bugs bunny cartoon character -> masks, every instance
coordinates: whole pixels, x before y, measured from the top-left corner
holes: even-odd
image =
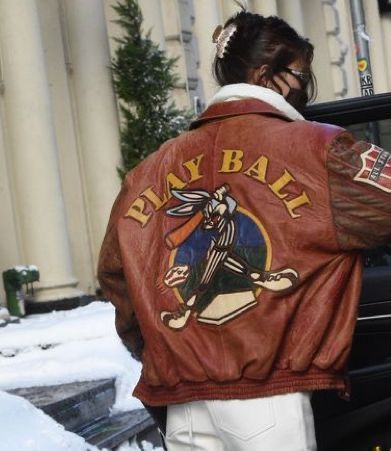
[[[298,275],[296,271],[290,268],[274,271],[261,271],[251,267],[234,253],[233,246],[235,239],[235,227],[234,217],[237,205],[236,200],[228,194],[230,185],[224,184],[211,193],[203,190],[172,190],[173,196],[185,203],[167,210],[167,214],[173,216],[193,216],[190,220],[170,233],[166,238],[166,242],[169,248],[174,248],[180,245],[199,225],[206,230],[213,230],[217,231],[217,237],[212,238],[206,257],[206,265],[199,283],[191,296],[175,311],[161,311],[161,321],[168,327],[178,330],[184,328],[192,312],[197,312],[199,298],[207,289],[218,269],[222,266],[226,269],[251,281],[255,286],[274,291],[281,291],[292,287],[298,280]],[[167,274],[174,269],[170,268]]]

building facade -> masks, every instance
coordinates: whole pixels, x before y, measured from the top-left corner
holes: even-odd
[[[121,35],[112,6],[117,0],[0,0],[0,204],[2,208],[0,226],[0,272],[18,265],[35,264],[42,275],[35,292],[36,302],[77,297],[83,294],[94,294],[97,288],[96,269],[99,250],[112,204],[121,184],[116,169],[121,163],[119,144],[119,115],[109,66],[116,47],[115,38]],[[176,69],[180,79],[172,95],[178,106],[201,110],[217,89],[210,71],[215,49],[211,37],[216,25],[221,24],[239,8],[233,0],[140,0],[145,31],[150,30],[152,39],[170,56],[179,57]],[[360,93],[349,0],[248,0],[248,10],[265,15],[277,14],[286,20],[315,45],[314,69],[319,85],[318,102],[356,96]],[[365,12],[375,93],[391,91],[391,13],[380,13],[378,0],[362,0]],[[5,302],[4,291],[0,288],[0,304]]]

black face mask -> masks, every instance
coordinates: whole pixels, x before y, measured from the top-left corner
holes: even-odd
[[[285,100],[295,108],[298,112],[303,113],[304,110],[309,99],[306,90],[294,88],[290,87],[290,91],[289,92],[285,98]]]

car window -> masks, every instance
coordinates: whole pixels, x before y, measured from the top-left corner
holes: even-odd
[[[391,150],[391,119],[385,119],[371,122],[376,125],[379,132],[378,136],[379,140],[375,144],[379,145],[379,146],[388,150]],[[371,137],[372,138],[370,130],[370,124],[367,122],[362,122],[364,123],[348,125],[346,128],[354,134],[357,139],[361,139],[367,141],[372,141]]]

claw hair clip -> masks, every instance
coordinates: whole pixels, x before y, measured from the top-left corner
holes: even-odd
[[[220,25],[216,27],[212,37],[212,41],[216,44],[216,53],[218,58],[223,58],[226,51],[227,51],[227,47],[230,40],[233,35],[237,30],[237,26],[233,23],[224,28]]]

